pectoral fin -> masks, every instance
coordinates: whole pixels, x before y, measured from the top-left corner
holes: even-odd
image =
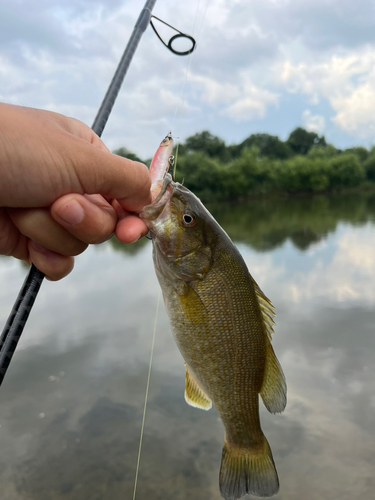
[[[210,399],[199,385],[195,378],[189,370],[188,366],[185,362],[186,373],[185,386],[185,399],[188,404],[194,407],[206,410],[208,410],[212,407],[212,403],[211,399]]]
[[[264,377],[260,394],[267,409],[272,413],[277,413],[282,412],[285,408],[287,399],[286,398],[286,383],[284,374],[270,342],[267,337],[266,341],[267,347],[267,352]]]

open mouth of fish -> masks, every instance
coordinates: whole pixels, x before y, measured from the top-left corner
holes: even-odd
[[[144,220],[147,225],[147,221],[153,221],[157,219],[164,209],[167,203],[171,197],[174,189],[172,176],[170,174],[166,173],[164,177],[161,189],[159,193],[155,199],[152,203],[144,207],[142,211],[140,212],[139,217]]]

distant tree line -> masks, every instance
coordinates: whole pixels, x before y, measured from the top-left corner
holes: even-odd
[[[185,143],[179,145],[176,176],[178,181],[184,180],[185,185],[204,201],[239,199],[244,199],[256,195],[283,192],[289,193],[338,191],[363,186],[375,186],[375,148],[368,150],[362,146],[341,150],[326,142],[325,137],[298,127],[291,133],[286,141],[265,133],[252,134],[240,144],[226,145],[223,140],[207,131],[201,132],[187,138]],[[114,153],[134,159],[140,159],[122,147]]]

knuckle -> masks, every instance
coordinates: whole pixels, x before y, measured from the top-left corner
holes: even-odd
[[[81,254],[87,249],[88,245],[88,243],[81,241],[77,240],[68,245],[64,252],[62,252],[62,255],[69,256],[73,257]]]

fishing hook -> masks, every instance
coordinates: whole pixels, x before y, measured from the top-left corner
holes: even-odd
[[[163,44],[166,47],[173,53],[181,56],[188,55],[193,52],[196,46],[196,42],[193,37],[182,32],[154,15],[152,15],[150,20],[150,24],[158,38]],[[167,45],[163,40],[156,29],[151,19],[154,18],[172,29],[178,33],[178,34],[172,36]],[[185,51],[178,51],[172,47],[173,42],[180,38],[185,38],[191,41],[192,45],[191,48]]]
[[[175,159],[174,155],[171,155],[168,160],[169,165],[168,170],[172,170],[171,174],[172,176],[172,180],[175,181],[174,175],[174,171]]]

